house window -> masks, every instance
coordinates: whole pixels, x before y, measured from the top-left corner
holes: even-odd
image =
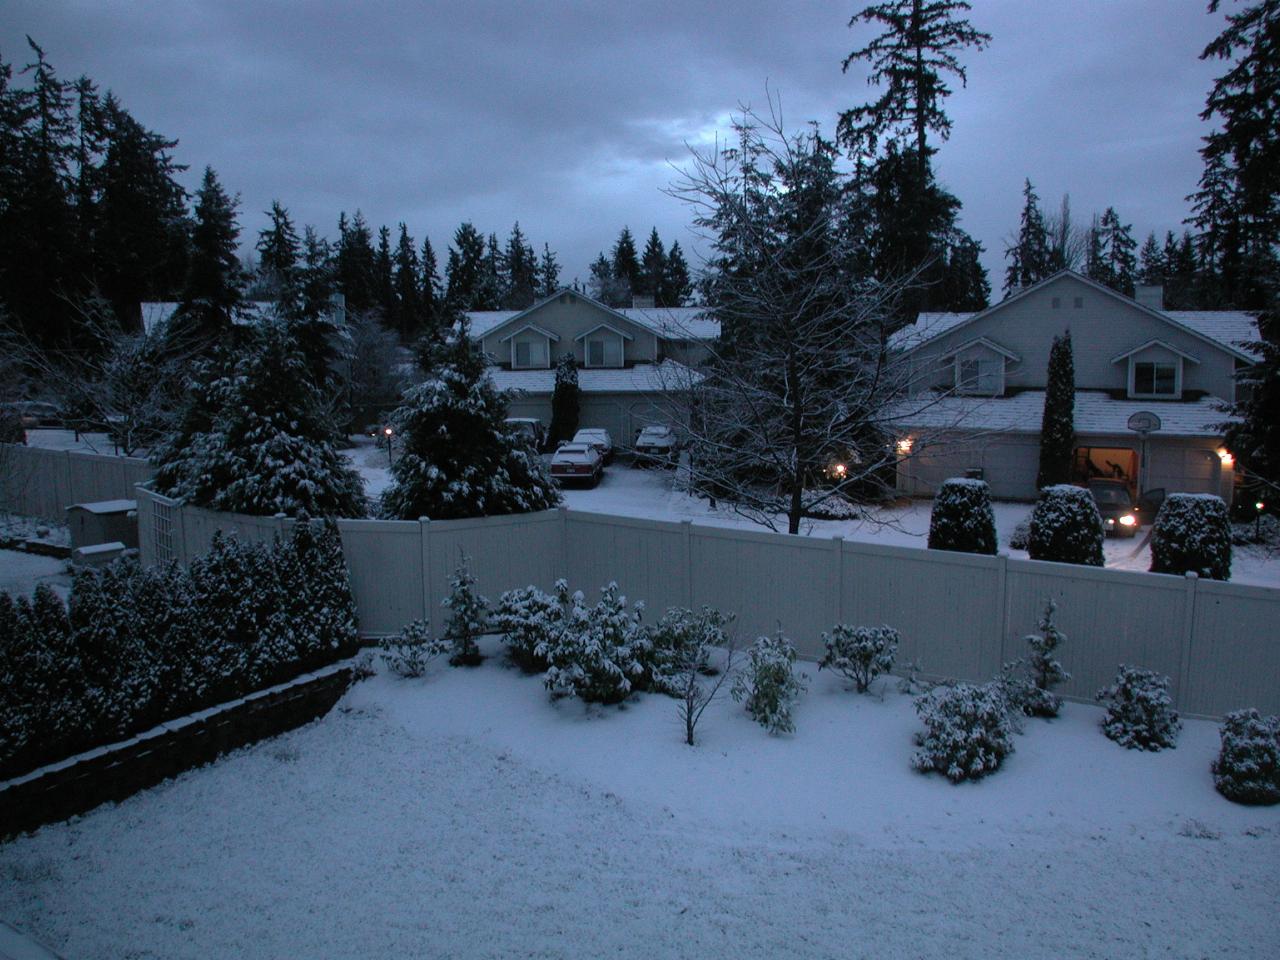
[[[1133,363],[1133,394],[1140,396],[1177,396],[1177,364],[1172,362],[1150,362],[1145,361]]]
[[[1073,305],[1075,309],[1082,309],[1084,304],[1083,297],[1076,296],[1074,299]]]
[[[1002,386],[1003,360],[971,358],[972,359],[957,359],[957,376],[956,389],[958,393],[971,395],[996,396],[1003,392]]]
[[[540,341],[524,340],[514,342],[513,368],[525,368],[536,367],[541,368],[547,366],[544,346]]]
[[[1060,309],[1061,305],[1061,298],[1056,296],[1052,298],[1052,309]]]
[[[618,367],[622,365],[620,337],[603,335],[590,337],[585,342],[585,361],[587,367]]]

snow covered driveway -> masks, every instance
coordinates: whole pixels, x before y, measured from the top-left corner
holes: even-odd
[[[1177,750],[1156,755],[1126,751],[1100,736],[1096,708],[1069,704],[1061,721],[1031,723],[1005,768],[983,783],[958,787],[908,769],[915,715],[906,696],[856,697],[828,674],[812,674],[793,737],[769,738],[727,699],[707,711],[698,748],[683,747],[672,701],[653,695],[604,711],[548,701],[539,682],[489,662],[477,670],[440,669],[419,682],[379,676],[356,687],[329,717],[114,806],[0,847],[0,917],[34,932],[73,960],[128,957],[735,957],[1079,957],[1272,958],[1280,941],[1274,893],[1280,883],[1280,809],[1238,808],[1214,794],[1207,767],[1217,741],[1215,726],[1189,721]]]

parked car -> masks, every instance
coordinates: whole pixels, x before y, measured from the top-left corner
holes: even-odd
[[[679,446],[676,432],[668,425],[648,425],[639,432],[634,445],[637,456],[637,464],[642,466],[654,461],[673,466]]]
[[[614,452],[613,442],[611,436],[607,430],[603,428],[590,427],[579,429],[573,437],[572,443],[585,443],[595,448],[600,454],[604,462],[611,460]]]
[[[61,427],[63,422],[59,409],[55,404],[43,401],[20,401],[4,405],[7,411],[18,416],[24,429],[33,429],[39,427]]]
[[[1102,518],[1106,536],[1133,537],[1141,526],[1137,509],[1134,505],[1126,482],[1120,480],[1094,479],[1089,481],[1088,488],[1094,499]]]
[[[595,447],[588,443],[569,442],[561,445],[552,455],[549,472],[552,478],[561,483],[578,482],[594,488],[599,482],[604,470],[603,457]]]
[[[504,423],[509,430],[518,434],[530,444],[537,453],[545,449],[547,442],[547,432],[543,422],[536,418],[525,418],[513,417],[504,419]]]

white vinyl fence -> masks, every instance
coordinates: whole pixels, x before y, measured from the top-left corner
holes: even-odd
[[[12,444],[0,444],[0,511],[60,521],[66,520],[65,508],[73,504],[118,499],[134,499],[134,487],[154,476],[154,468],[147,460],[77,452],[49,450]]]
[[[918,660],[925,675],[982,681],[996,674],[1003,663],[1026,654],[1025,636],[1034,630],[1048,597],[1059,603],[1057,623],[1069,638],[1061,659],[1073,676],[1063,692],[1087,700],[1112,680],[1120,662],[1152,668],[1172,678],[1175,703],[1188,716],[1216,716],[1245,706],[1280,714],[1280,590],[1178,577],[887,546],[583,513],[561,509],[532,514],[453,521],[340,520],[339,524],[363,636],[392,634],[409,620],[427,616],[439,625],[449,577],[464,552],[484,594],[494,601],[505,590],[534,584],[548,591],[559,576],[593,600],[599,587],[616,580],[630,599],[645,601],[650,622],[670,606],[711,606],[737,615],[737,631],[744,642],[781,627],[808,660],[822,656],[821,633],[837,622],[868,625],[889,624],[902,634],[899,663]],[[288,529],[290,520],[230,515],[181,506],[139,487],[139,534],[144,563],[189,559],[207,550],[215,530],[233,531],[244,540],[268,539]]]

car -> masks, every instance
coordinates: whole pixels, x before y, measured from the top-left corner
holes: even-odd
[[[648,425],[639,432],[634,445],[637,456],[637,464],[641,465],[655,461],[667,464],[673,464],[679,445],[675,431],[668,425]]]
[[[607,429],[596,427],[581,428],[576,432],[571,443],[587,443],[599,451],[604,462],[611,460],[614,452],[613,441]]]
[[[1104,530],[1107,536],[1132,537],[1136,534],[1140,526],[1138,511],[1134,505],[1126,482],[1120,480],[1094,479],[1089,481],[1088,488],[1094,499],[1102,518]]]
[[[591,487],[597,486],[602,476],[604,467],[602,455],[595,447],[588,443],[569,442],[561,445],[552,455],[549,470],[551,477],[562,484],[573,482],[583,483]]]
[[[59,409],[55,404],[43,401],[20,401],[5,405],[6,409],[20,418],[21,424],[24,429],[33,429],[41,427],[62,427],[62,419]]]
[[[504,420],[504,424],[510,431],[515,433],[531,445],[536,452],[540,452],[545,449],[547,441],[547,432],[541,420],[534,418],[511,417]]]

